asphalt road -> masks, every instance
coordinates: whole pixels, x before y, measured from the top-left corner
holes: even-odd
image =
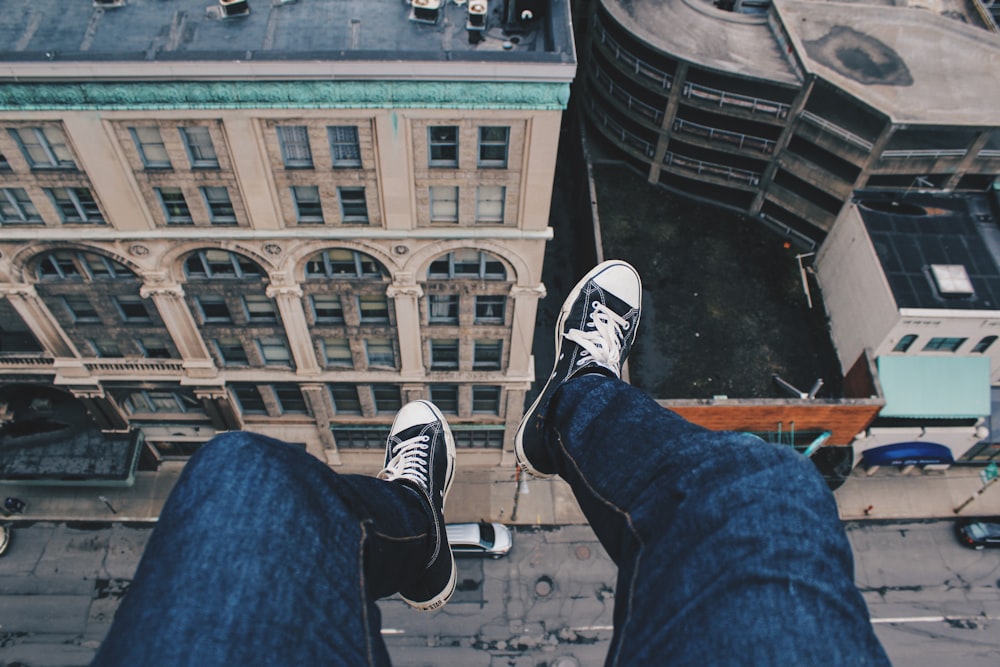
[[[615,569],[589,529],[578,525],[548,529],[517,529],[512,554],[500,560],[460,559],[458,589],[451,602],[440,611],[424,614],[413,611],[397,598],[381,601],[384,636],[396,667],[501,667],[564,667],[602,665],[610,636]],[[876,630],[894,664],[903,667],[971,667],[1000,665],[1000,550],[970,551],[956,544],[949,521],[896,524],[848,524],[848,534],[856,555],[856,580],[870,608]],[[32,667],[65,667],[88,664],[107,629],[144,547],[150,530],[123,526],[93,527],[41,523],[17,528],[9,551],[0,560],[0,665],[19,663]]]

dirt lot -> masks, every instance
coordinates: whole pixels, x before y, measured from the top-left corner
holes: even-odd
[[[814,308],[808,307],[795,257],[800,250],[785,246],[784,240],[754,221],[714,207],[682,199],[650,184],[623,166],[603,163],[594,167],[605,256],[633,262],[643,277],[645,290],[644,309],[637,343],[631,363],[632,382],[659,398],[709,398],[718,394],[738,398],[790,397],[771,380],[774,373],[806,392],[819,377],[826,382],[818,397],[831,398],[840,396],[842,379],[826,329],[822,303],[815,282],[810,279]]]

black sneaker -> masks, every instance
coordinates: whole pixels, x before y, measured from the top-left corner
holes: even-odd
[[[436,406],[427,401],[420,400],[404,405],[396,415],[387,442],[384,468],[378,473],[378,478],[389,481],[399,480],[422,494],[430,505],[435,531],[435,542],[422,575],[417,581],[399,592],[406,603],[422,611],[440,608],[449,600],[456,586],[456,569],[451,549],[447,539],[443,515],[444,504],[453,480],[456,453],[454,439],[446,420]]]
[[[559,386],[572,377],[587,373],[599,373],[621,377],[621,369],[634,341],[640,316],[642,285],[637,271],[625,261],[611,260],[598,265],[582,278],[565,299],[555,329],[555,364],[551,375],[537,398],[523,418],[515,436],[515,454],[522,468],[536,477],[550,477],[557,471],[545,449],[544,434],[546,413],[552,397]]]

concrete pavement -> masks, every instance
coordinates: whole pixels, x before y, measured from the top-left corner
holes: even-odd
[[[895,469],[883,468],[869,478],[860,468],[834,493],[843,520],[896,520],[955,517],[955,508],[972,499],[961,511],[962,516],[1000,515],[1000,482],[984,489],[979,476],[980,467],[956,467],[943,471],[912,471],[906,475]],[[447,521],[454,522],[487,519],[522,525],[554,525],[587,523],[568,486],[560,479],[516,479],[514,467],[490,470],[463,468],[460,463],[446,510]],[[180,474],[180,466],[168,465],[157,472],[138,472],[134,486],[126,488],[37,486],[21,484],[0,483],[0,497],[16,496],[28,503],[24,514],[10,516],[6,520],[147,522],[155,520]],[[339,468],[337,472],[358,472]]]

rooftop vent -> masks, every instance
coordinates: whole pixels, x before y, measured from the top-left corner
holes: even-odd
[[[951,265],[937,264],[930,266],[930,271],[934,284],[941,296],[949,298],[971,297],[974,293],[974,288],[965,267],[961,265]]]
[[[466,29],[473,31],[484,31],[486,28],[486,23],[488,8],[488,4],[487,0],[471,0],[468,6],[468,12]]]
[[[437,24],[440,13],[441,0],[412,0],[411,11],[409,19],[417,22],[431,24]]]
[[[250,13],[250,8],[247,0],[219,0],[222,11],[223,17],[230,17],[246,15]]]

